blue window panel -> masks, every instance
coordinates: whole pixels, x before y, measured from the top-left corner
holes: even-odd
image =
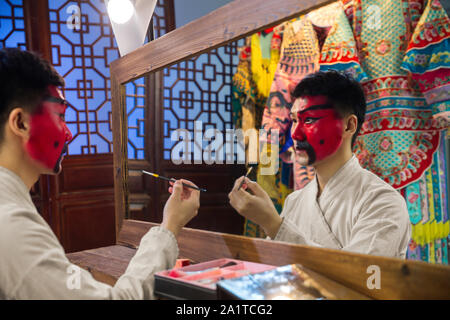
[[[80,150],[78,154],[83,154],[82,151],[82,147],[86,145],[87,145],[87,136],[86,134],[78,133],[74,127],[73,129],[71,125],[68,125],[68,126],[72,133],[76,132],[76,135],[75,133],[74,137],[70,143],[70,147],[76,150]]]
[[[24,21],[22,20],[17,19],[16,21],[15,19],[15,27],[18,29],[24,29],[25,27]]]
[[[4,40],[5,39],[8,37],[11,32],[13,32],[13,26],[12,19],[6,18],[8,19],[3,18],[1,19],[0,20],[0,39]]]
[[[0,48],[18,48],[26,49],[26,39],[24,18],[23,9],[23,0],[17,0],[13,1],[9,0],[0,0]]]
[[[170,159],[171,158],[170,151],[164,151],[164,159]]]
[[[70,105],[66,115],[66,121],[75,138],[69,145],[69,154],[112,153],[111,114],[109,68],[109,63],[119,57],[117,46],[112,31],[107,34],[102,31],[111,29],[104,2],[100,0],[86,1],[48,0],[52,51],[52,62],[56,69],[66,79],[66,85],[64,93]],[[81,28],[71,28],[69,22],[76,22],[71,15],[75,12],[72,6],[77,6],[81,15]]]
[[[110,142],[101,135],[97,134],[90,134],[90,140],[91,138],[90,144],[93,148],[92,151],[98,153],[108,153],[110,149]]]
[[[203,121],[203,131],[208,127],[215,128],[223,132],[228,128],[232,128],[231,105],[231,80],[236,70],[238,61],[237,47],[243,44],[243,40],[231,44],[206,53],[168,68],[164,70],[164,104],[164,156],[164,160],[170,160],[170,151],[174,145],[170,138],[172,132],[179,128],[183,128],[187,125],[188,130],[193,131],[195,121]],[[171,110],[178,116],[173,117]],[[179,79],[173,78],[175,73]]]

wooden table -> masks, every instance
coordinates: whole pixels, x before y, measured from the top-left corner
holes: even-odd
[[[342,251],[291,244],[262,239],[257,239],[234,235],[184,228],[178,238],[180,257],[188,258],[197,263],[222,258],[231,258],[279,266],[296,263],[301,265],[313,278],[322,283],[341,292],[336,294],[336,298],[355,299],[371,298],[378,299],[450,299],[450,266],[428,264],[420,261],[413,261],[360,254]],[[112,246],[68,254],[68,258],[74,263],[90,271],[97,280],[113,285],[116,281],[125,271],[129,262],[134,255],[141,238],[149,229],[157,224],[132,220],[125,220],[116,244]],[[368,289],[367,281],[371,274],[367,272],[368,267],[374,265],[379,266],[381,273],[381,289]]]

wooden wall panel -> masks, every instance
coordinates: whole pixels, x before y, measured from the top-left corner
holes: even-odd
[[[237,234],[243,234],[244,218],[233,209],[229,203],[228,194],[231,190],[235,180],[240,176],[245,174],[245,166],[241,165],[199,165],[201,166],[189,165],[178,166],[170,164],[162,168],[162,175],[169,177],[175,177],[190,180],[200,187],[208,190],[205,192],[201,192],[200,201],[201,205],[198,214],[186,227]],[[160,206],[163,206],[169,195],[167,192],[168,182],[159,182],[162,186],[162,195],[160,199]]]
[[[61,198],[58,210],[62,228],[62,244],[67,252],[72,252],[105,246],[115,243],[114,204],[114,196],[112,190],[107,194],[96,194],[82,197],[78,196],[72,199],[67,199]]]
[[[71,252],[111,245],[115,243],[114,191],[113,184],[112,154],[102,154],[98,155],[70,156],[62,160],[63,171],[57,176],[53,176],[50,190],[51,208],[51,223],[66,252]]]
[[[65,159],[63,163],[63,170],[58,177],[58,191],[61,193],[77,192],[91,190],[111,190],[114,183],[112,172],[113,171],[112,154],[99,154],[94,156],[70,156]]]

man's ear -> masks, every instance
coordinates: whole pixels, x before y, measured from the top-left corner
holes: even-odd
[[[345,126],[344,135],[351,137],[353,136],[357,129],[358,120],[356,116],[356,115],[353,114],[348,116],[345,119]]]
[[[8,119],[8,126],[12,133],[17,136],[23,139],[28,140],[30,133],[30,114],[22,108],[14,108],[10,113]]]

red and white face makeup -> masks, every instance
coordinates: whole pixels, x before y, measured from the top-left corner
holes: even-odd
[[[72,135],[70,131],[67,127],[64,118],[67,105],[61,92],[56,86],[48,86],[48,94],[41,102],[36,111],[31,115],[30,128],[30,137],[26,144],[26,149],[31,157],[55,173],[60,172],[60,164],[64,154],[67,150],[67,143],[72,139]]]
[[[342,144],[343,138],[343,123],[342,119],[334,109],[325,96],[307,96],[299,98],[295,101],[291,110],[291,115],[293,122],[291,130],[291,135],[294,141],[297,159],[302,165],[311,165],[322,160],[336,152]]]

